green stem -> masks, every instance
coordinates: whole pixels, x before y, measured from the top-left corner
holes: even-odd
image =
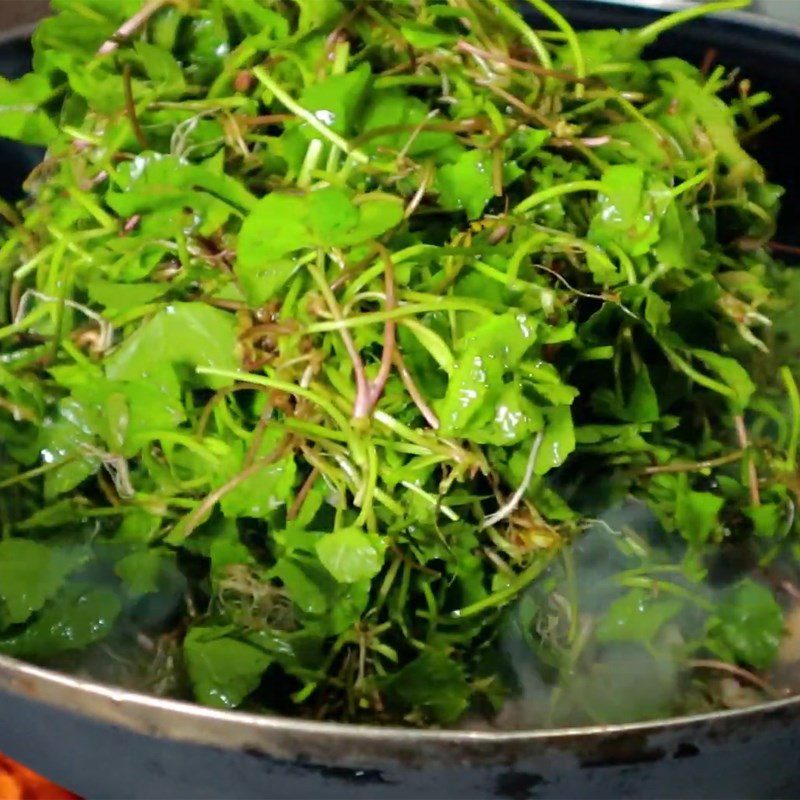
[[[464,608],[451,612],[451,617],[459,620],[475,616],[489,609],[504,605],[511,600],[530,584],[540,576],[549,565],[558,551],[554,549],[543,554],[532,564],[522,572],[510,583],[508,587]]]
[[[690,601],[706,611],[711,611],[715,608],[714,604],[679,585],[670,582],[643,576],[617,576],[617,581],[621,586],[634,589],[642,589],[656,593],[666,593]]]
[[[566,41],[572,52],[575,64],[575,74],[577,78],[583,80],[586,76],[586,63],[576,32],[565,18],[545,0],[527,0],[527,2],[548,19],[564,34]],[[580,99],[583,95],[584,87],[580,82],[576,88],[576,96]]]
[[[527,24],[524,19],[501,0],[490,0],[490,4],[499,17],[522,36],[535,52],[542,66],[546,69],[552,69],[552,61],[550,55],[541,39]]]
[[[320,139],[313,139],[309,146],[298,177],[297,183],[300,188],[308,189],[311,186],[313,178],[313,173],[316,169],[319,163],[324,147],[324,142]]]
[[[634,37],[643,45],[650,44],[667,31],[675,27],[709,14],[747,8],[752,0],[718,0],[718,2],[705,3],[667,15],[644,27],[635,32]]]
[[[343,431],[353,435],[352,429],[344,415],[337,409],[335,405],[319,394],[293,383],[252,373],[237,371],[222,370],[204,367],[197,367],[197,374],[218,377],[245,383],[249,383],[283,392],[306,399],[319,407],[333,419]]]
[[[262,85],[266,88],[287,108],[306,122],[332,144],[347,153],[355,161],[366,165],[369,161],[369,157],[361,151],[352,147],[349,143],[326,125],[313,114],[298,103],[266,73],[262,67],[254,67],[253,73]]]
[[[583,192],[600,192],[604,189],[601,181],[591,180],[578,181],[552,186],[535,193],[517,205],[513,210],[513,214],[523,214],[529,211],[535,207],[558,197],[569,194]]]
[[[0,340],[25,331],[49,315],[51,311],[50,303],[43,303],[35,308],[24,318],[18,322],[11,324],[0,329]]]
[[[325,333],[383,323],[389,320],[401,319],[404,317],[420,315],[425,313],[439,311],[452,311],[471,312],[487,316],[492,316],[492,311],[479,303],[459,298],[446,298],[436,303],[413,303],[385,311],[367,313],[338,321],[321,322],[310,325],[305,330],[306,334]]]
[[[711,173],[709,169],[704,169],[691,178],[685,181],[672,189],[671,193],[674,199],[690,190],[702,184],[709,178]]]
[[[375,528],[375,521],[373,507],[373,501],[378,482],[379,468],[376,448],[373,446],[367,446],[367,467],[363,491],[363,497],[360,498],[361,504],[361,510],[355,524],[358,527],[368,527],[373,531]]]
[[[796,467],[798,444],[800,444],[800,396],[795,379],[789,367],[783,366],[780,371],[781,375],[789,397],[791,412],[791,429],[788,450],[788,461],[790,470],[794,471]]]
[[[736,400],[736,393],[729,387],[705,375],[697,370],[681,357],[672,348],[656,339],[665,354],[674,365],[688,377],[698,383],[724,396]]]
[[[6,489],[10,487],[45,474],[49,472],[57,469],[75,460],[77,456],[70,456],[61,460],[39,466],[24,473],[19,474],[0,482],[0,490]]]
[[[363,288],[382,275],[386,266],[384,258],[379,258],[368,268],[355,277],[348,286],[345,295],[346,300],[352,299]],[[435,245],[417,244],[399,251],[392,256],[393,264],[397,265],[414,259],[418,256],[429,254],[438,254],[443,250]]]

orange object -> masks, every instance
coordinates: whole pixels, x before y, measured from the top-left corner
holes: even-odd
[[[28,769],[0,755],[0,800],[79,800],[76,795],[59,787]]]

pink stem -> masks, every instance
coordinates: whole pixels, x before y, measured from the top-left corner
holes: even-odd
[[[360,419],[369,416],[372,407],[371,396],[371,387],[366,375],[363,362],[350,332],[347,328],[342,328],[341,333],[344,344],[352,363],[356,382],[357,391],[353,414],[355,419]]]
[[[172,0],[150,0],[135,14],[123,23],[108,40],[103,43],[97,52],[99,56],[106,55],[113,52],[119,47],[120,41],[127,39],[149,20],[158,10]]]
[[[396,321],[390,320],[386,322],[384,337],[384,345],[380,369],[376,380],[372,383],[370,397],[372,408],[376,405],[380,398],[391,373],[396,347]],[[397,308],[393,260],[387,249],[380,244],[379,251],[385,263],[385,293],[386,297],[385,306],[387,311]]]
[[[395,350],[394,359],[401,378],[409,394],[417,407],[433,430],[438,430],[440,427],[440,422],[437,416],[424,399],[411,374],[399,350]]]

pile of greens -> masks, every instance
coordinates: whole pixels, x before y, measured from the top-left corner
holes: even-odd
[[[549,699],[525,724],[650,716],[719,705],[720,674],[771,692],[761,673],[776,661],[796,554],[800,396],[789,368],[792,344],[784,323],[793,277],[770,254],[781,193],[742,145],[774,120],[756,115],[769,98],[721,67],[702,70],[675,58],[643,60],[642,51],[663,32],[700,14],[746,4],[733,0],[684,11],[638,30],[577,32],[543,0],[247,0],[53,0],[55,13],[35,34],[35,69],[19,81],[0,83],[0,135],[48,148],[18,207],[4,204],[0,261],[0,653],[80,669],[220,707],[245,707],[325,719],[452,725],[470,713],[492,714],[518,694],[532,671]],[[671,669],[677,691],[634,708],[598,704],[590,688],[636,661],[652,676]],[[614,524],[609,509],[649,514],[647,525]]]

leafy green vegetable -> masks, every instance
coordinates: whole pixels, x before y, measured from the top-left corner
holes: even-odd
[[[0,599],[2,603],[0,622],[4,627],[24,622],[35,612],[39,611],[63,586],[69,574],[77,568],[81,561],[81,554],[68,552],[48,547],[26,539],[10,539],[0,542]]]
[[[0,639],[0,651],[17,657],[39,659],[71,651],[80,651],[106,637],[111,631],[121,611],[120,599],[113,590],[72,583],[45,608],[41,614],[22,631]]]
[[[504,698],[541,685],[530,724],[619,720],[706,707],[718,688],[713,671],[685,681],[685,672],[715,656],[742,669],[768,670],[776,658],[783,620],[778,596],[748,575],[757,567],[775,586],[785,585],[800,549],[797,514],[800,399],[796,385],[795,282],[770,249],[782,194],[746,149],[767,98],[721,68],[708,74],[678,59],[641,57],[660,33],[709,10],[702,4],[638,30],[577,32],[543,0],[531,23],[504,0],[198,0],[191,2],[59,0],[35,36],[35,69],[19,81],[0,81],[0,135],[49,149],[22,202],[3,211],[0,248],[0,650],[46,663],[76,664],[108,674],[98,653],[110,653],[124,683],[192,694],[202,703],[341,720],[447,725],[502,704]],[[517,650],[508,657],[507,620],[516,619]]]
[[[597,629],[597,639],[603,642],[622,641],[651,642],[663,626],[681,610],[681,602],[674,600],[657,600],[647,596],[642,590],[634,590],[612,604]]]
[[[443,724],[451,723],[459,718],[468,706],[470,690],[462,667],[440,652],[432,651],[414,660],[401,670],[392,681],[390,692],[409,706],[430,712],[434,719]]]
[[[188,633],[184,643],[184,650],[189,674],[198,699],[210,706],[221,708],[232,708],[240,705],[245,698],[258,687],[263,674],[272,662],[270,655],[247,643],[231,637],[229,628],[201,627],[197,626]]]
[[[456,163],[445,165],[437,172],[437,186],[440,192],[440,202],[443,208],[450,211],[465,210],[469,219],[477,219],[482,215],[487,203],[495,195],[492,179],[492,163],[489,157],[477,150],[463,153]]]
[[[380,572],[383,563],[382,548],[374,543],[369,536],[356,528],[347,528],[324,535],[316,544],[316,550],[322,564],[339,583],[349,584],[372,578]]]
[[[729,592],[709,624],[709,634],[712,649],[720,650],[723,657],[744,663],[762,669],[768,667],[775,659],[783,631],[783,617],[781,609],[768,589],[747,578]]]

